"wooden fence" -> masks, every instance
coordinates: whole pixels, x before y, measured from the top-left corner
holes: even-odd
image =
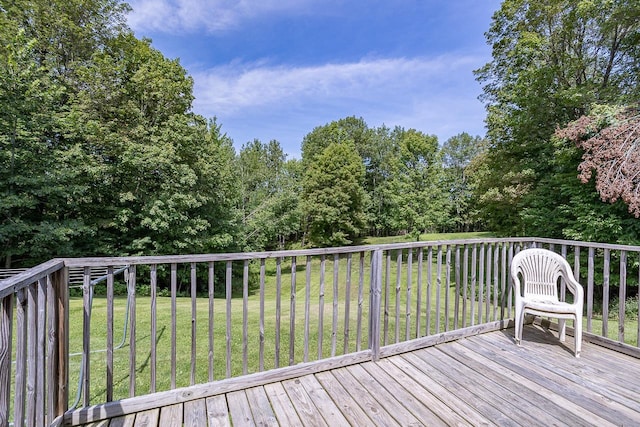
[[[527,246],[545,247],[565,255],[586,292],[585,326],[590,336],[624,351],[634,351],[640,332],[637,304],[639,247],[544,239],[500,239],[462,240],[254,253],[108,258],[56,259],[0,282],[0,424],[39,426],[55,423],[70,406],[84,406],[351,353],[365,354],[372,360],[387,356],[390,349],[422,337],[484,324],[502,328],[513,315],[509,268],[513,255]],[[81,297],[69,293],[69,269],[84,271]],[[97,268],[104,269],[105,285],[97,285],[91,274]],[[124,325],[122,337],[116,337],[119,325]],[[117,296],[117,289],[126,289],[125,296]]]

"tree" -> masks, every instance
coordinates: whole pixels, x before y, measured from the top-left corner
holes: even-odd
[[[595,186],[603,201],[607,201],[613,203],[620,199],[626,203],[630,212],[636,217],[640,217],[640,114],[637,107],[614,107],[600,106],[593,109],[591,114],[583,116],[556,132],[556,136],[572,141],[584,151],[581,162],[578,168],[580,172],[579,177],[583,183],[590,182],[595,171]]]
[[[483,193],[480,206],[486,219],[495,219],[497,212],[506,222],[496,224],[504,234],[521,234],[529,232],[530,225],[522,215],[524,209],[529,209],[548,192],[541,184],[544,178],[557,172],[557,165],[553,160],[555,148],[551,138],[557,126],[561,127],[585,113],[593,102],[618,102],[638,97],[638,63],[640,52],[637,47],[640,36],[640,9],[635,0],[609,2],[554,0],[539,2],[524,0],[505,0],[494,16],[486,38],[492,46],[492,61],[476,72],[478,80],[483,83],[483,99],[487,104],[488,114],[487,119],[489,148],[486,159],[489,167],[480,188]],[[571,164],[561,169],[571,169]]]
[[[437,138],[412,129],[408,130],[396,128],[393,133],[400,147],[400,154],[395,160],[395,170],[390,184],[393,188],[392,197],[394,204],[393,214],[395,229],[403,230],[418,239],[421,233],[439,226],[446,220],[446,194],[442,185],[442,160],[440,156]]]
[[[298,198],[300,183],[300,171],[295,160],[288,161],[278,141],[272,140],[266,145],[257,140],[242,146],[238,158],[238,162],[241,179],[242,206],[244,235],[242,239],[244,243],[243,248],[253,250],[263,250],[283,247],[286,240],[300,231],[300,218]]]
[[[63,1],[17,0],[0,4],[0,177],[2,196],[0,204],[0,253],[5,265],[31,265],[53,256],[151,254],[229,250],[235,246],[238,190],[233,162],[235,155],[231,141],[222,133],[218,124],[191,112],[193,82],[177,60],[170,60],[151,47],[149,40],[137,40],[126,26],[127,5],[117,0],[79,0]]]
[[[444,184],[449,194],[450,213],[449,217],[452,223],[449,227],[456,231],[469,231],[474,228],[475,219],[473,212],[475,208],[472,203],[472,188],[469,180],[470,162],[485,150],[486,141],[479,136],[473,137],[467,133],[462,133],[448,139],[443,145],[441,151],[444,169]]]
[[[359,235],[366,223],[364,212],[366,194],[362,187],[365,171],[362,161],[356,150],[355,144],[350,140],[339,142],[332,142],[320,153],[307,163],[303,178],[303,211],[307,226],[309,243],[315,246],[337,246],[349,244]]]

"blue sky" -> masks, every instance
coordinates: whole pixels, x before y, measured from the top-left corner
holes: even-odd
[[[440,142],[462,132],[484,136],[484,107],[478,99],[482,89],[471,72],[490,60],[490,49],[484,37],[493,13],[501,3],[497,0],[129,0],[133,9],[128,22],[138,37],[151,37],[154,46],[170,59],[178,58],[194,79],[194,111],[207,117],[216,116],[224,132],[233,139],[236,149],[255,138],[265,143],[277,139],[289,157],[299,158],[302,138],[316,127],[349,116],[362,117],[370,127],[382,126],[412,128],[438,136]]]

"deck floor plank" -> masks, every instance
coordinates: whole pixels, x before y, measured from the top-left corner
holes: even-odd
[[[563,397],[554,395],[541,393],[539,385],[513,372],[502,369],[500,365],[491,362],[485,357],[474,352],[463,346],[455,346],[456,353],[452,356],[465,360],[466,365],[488,378],[492,378],[502,384],[511,394],[513,402],[517,407],[515,399],[519,401],[524,398],[532,416],[539,415],[541,421],[545,420],[551,425],[563,424],[570,418],[574,426],[592,426],[595,420],[603,425],[609,424],[605,420],[593,415],[585,415],[583,408]],[[441,351],[451,355],[452,348],[448,348]]]
[[[355,379],[350,373],[348,368],[340,368],[331,372],[335,377],[352,395],[354,399],[375,425],[393,426],[399,424],[387,411],[383,406],[379,404],[372,394]]]
[[[399,402],[419,420],[429,425],[465,425],[465,420],[445,405],[434,395],[423,389],[400,371],[394,369],[391,363],[387,370],[385,367],[390,363],[384,363],[384,360],[379,363],[370,362],[362,364],[363,368],[393,395],[397,398]]]
[[[247,396],[244,390],[232,392],[227,394],[227,403],[232,424],[235,426],[253,426],[255,425]]]
[[[159,416],[160,411],[159,407],[154,409],[150,409],[142,412],[137,413],[135,420],[134,427],[154,427],[158,426]]]
[[[519,374],[533,381],[548,393],[563,396],[567,399],[585,408],[614,424],[637,425],[640,421],[638,413],[617,402],[610,400],[605,396],[587,387],[569,380],[543,366],[531,363],[522,363],[522,359],[511,357],[495,358],[503,367]],[[474,337],[462,344],[468,347],[473,346],[474,351],[489,357],[500,349],[490,342],[478,340]],[[505,346],[502,351],[513,354],[526,352],[511,346]]]
[[[442,387],[434,387],[430,389],[422,385],[419,380],[402,369],[390,360],[381,360],[378,365],[386,371],[388,375],[398,383],[406,387],[420,403],[421,402],[436,413],[448,425],[465,425],[472,424],[478,426],[487,426],[493,425],[477,412],[466,405],[462,405],[458,403],[459,398],[450,393]]]
[[[206,403],[205,399],[199,399],[191,401],[184,403],[184,427],[199,427],[208,424],[206,408]]]
[[[231,427],[231,422],[229,418],[229,410],[227,404],[226,395],[222,394],[206,398],[207,416],[209,427]]]
[[[288,396],[281,382],[279,382],[264,385],[264,389],[268,397],[276,417],[279,424],[285,426],[301,425],[302,423],[294,406]]]
[[[380,406],[384,407],[388,413],[392,415],[400,425],[407,426],[422,425],[419,419],[403,406],[396,396],[383,387],[375,378],[360,365],[356,365],[348,368],[349,372],[354,376],[364,389],[368,390]],[[434,416],[428,421],[433,421],[435,425],[445,425],[439,418]]]
[[[605,362],[596,372],[591,365],[579,358],[558,358],[551,360],[543,348],[538,344],[531,348],[518,352],[523,359],[541,366],[574,383],[580,385],[596,392],[631,409],[635,413],[640,412],[640,402],[639,393],[629,394],[629,387],[622,387],[618,383],[628,377],[638,378],[640,374],[640,369],[635,370],[628,362],[622,366],[616,366]],[[506,340],[500,340],[499,334],[489,338],[484,342],[493,344],[505,351],[514,346]],[[538,331],[535,342],[540,343],[544,339],[554,339],[552,335],[542,335],[543,331]]]
[[[404,357],[390,358],[386,363],[392,363],[405,374],[419,384],[425,390],[438,395],[442,401],[446,403],[451,409],[459,414],[471,424],[477,426],[490,426],[499,425],[503,426],[516,425],[511,419],[503,419],[503,414],[496,409],[477,400],[475,395],[463,387],[457,387],[453,390],[442,385],[430,375],[417,368]],[[479,403],[475,408],[465,403],[474,400]]]
[[[573,356],[573,338],[569,335],[564,343],[558,341],[556,332],[537,325],[527,325],[521,347],[515,344],[512,329],[481,334],[383,358],[379,361],[327,366],[314,371],[311,365],[293,374],[275,375],[260,383],[241,381],[236,387],[223,389],[214,387],[189,399],[173,401],[168,407],[155,407],[152,395],[123,404],[131,410],[113,410],[117,402],[112,403],[107,413],[116,418],[104,420],[100,417],[76,413],[77,425],[96,427],[169,426],[265,426],[290,425],[338,427],[344,425],[405,426],[409,425],[534,426],[566,425],[579,426],[640,425],[640,359],[584,341],[581,358]],[[189,396],[190,387],[175,396]],[[75,419],[71,414],[66,421]]]
[[[135,422],[136,414],[129,414],[127,415],[126,415],[114,418],[111,418],[109,424],[110,427],[133,427]]]
[[[183,404],[176,404],[174,405],[168,406],[161,408],[159,422],[159,426],[166,426],[170,427],[177,426],[182,426],[183,422]]]
[[[330,372],[320,372],[315,375],[317,380],[320,382],[335,403],[339,408],[343,415],[351,425],[357,426],[370,425],[372,421],[358,403],[354,399],[349,390],[345,389],[338,379]]]
[[[246,390],[246,394],[249,402],[255,423],[259,426],[277,426],[277,420],[274,413],[266,393],[263,386],[251,388]]]
[[[514,421],[523,422],[533,426],[536,422],[539,408],[532,404],[527,400],[516,402],[511,391],[500,382],[476,372],[468,366],[450,357],[438,350],[426,352],[422,351],[416,352],[415,356],[419,358],[421,363],[433,370],[439,372],[441,381],[443,377],[451,377],[452,381],[462,387],[474,390],[477,400],[483,401],[499,410]],[[475,405],[474,399],[470,404]]]
[[[328,425],[316,407],[301,381],[302,377],[301,378],[284,381],[283,386],[297,411],[298,414],[303,425],[327,426]]]
[[[347,420],[335,403],[314,375],[309,375],[300,378],[301,383],[317,409],[319,410],[327,424],[332,426],[349,424]]]

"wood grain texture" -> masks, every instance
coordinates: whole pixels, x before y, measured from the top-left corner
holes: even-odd
[[[638,359],[587,342],[583,343],[583,357],[577,361],[573,356],[572,342],[559,343],[557,332],[537,324],[526,325],[527,345],[520,347],[514,344],[512,329],[492,330],[483,325],[466,328],[479,333],[460,336],[458,330],[446,333],[428,345],[402,353],[394,352],[372,363],[370,352],[362,352],[359,360],[338,357],[331,359],[332,363],[313,362],[182,389],[129,399],[73,412],[65,419],[68,424],[91,425],[111,416],[120,416],[119,421],[135,415],[136,425],[146,419],[165,425],[159,419],[177,408],[184,408],[183,424],[216,426],[245,425],[361,425],[389,426],[422,425],[469,425],[480,426],[559,425],[586,426],[637,425],[640,421],[640,364]]]

